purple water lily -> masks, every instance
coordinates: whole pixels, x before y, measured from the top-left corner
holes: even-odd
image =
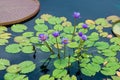
[[[74,11],[73,16],[75,19],[80,18],[81,18],[80,13],[79,12],[75,12]]]
[[[87,36],[86,35],[82,35],[81,38],[81,39],[85,41],[86,39],[87,41]]]
[[[63,38],[62,40],[62,44],[68,44],[69,43],[68,38]]]
[[[48,38],[48,36],[44,34],[39,34],[39,39],[42,41],[46,41]]]
[[[78,34],[81,38],[83,34],[84,33],[80,32]]]
[[[88,28],[88,25],[87,24],[83,24],[82,26],[84,29]]]
[[[58,37],[60,35],[58,31],[54,32],[51,34],[55,37]]]

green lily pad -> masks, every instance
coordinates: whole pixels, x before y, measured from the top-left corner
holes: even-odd
[[[64,59],[59,59],[54,62],[54,66],[59,69],[63,69],[63,68],[67,67],[68,63],[68,60]]]
[[[66,33],[73,33],[74,27],[66,27],[62,30]]]
[[[56,31],[62,31],[63,30],[63,26],[61,25],[55,25],[54,28]]]
[[[52,75],[56,78],[61,78],[67,74],[67,70],[63,69],[56,69],[54,70]]]
[[[99,38],[99,34],[96,32],[91,33],[88,37],[88,40],[93,41],[93,42],[98,40]]]
[[[120,22],[118,23],[117,23],[113,25],[113,29],[112,30],[115,35],[119,37],[120,37]]]
[[[77,48],[79,44],[76,42],[70,42],[70,43],[66,45],[70,48]]]
[[[38,37],[31,37],[30,40],[30,42],[35,43],[39,43],[39,41]]]
[[[104,59],[102,57],[98,56],[94,56],[94,58],[92,58],[92,61],[95,63],[100,64],[104,62]]]
[[[34,52],[33,47],[34,46],[26,46],[22,47],[22,52],[27,53],[33,53]]]
[[[14,80],[29,80],[27,76],[25,75],[20,75],[16,77],[15,76]]]
[[[42,76],[38,79],[41,80],[54,80],[54,77],[50,77],[50,76],[51,75],[47,74]]]
[[[114,75],[115,75],[116,71],[116,70],[111,69],[113,68],[109,68],[105,67],[107,68],[102,68],[101,73],[107,76]]]
[[[0,59],[0,70],[4,70],[5,69],[9,66],[10,66],[10,64],[9,60],[5,59]]]
[[[44,24],[38,24],[34,26],[34,29],[37,31],[44,32],[44,31],[48,30],[48,26]]]
[[[42,19],[37,18],[35,21],[36,24],[39,24],[44,23],[44,20]]]
[[[21,62],[19,65],[21,70],[20,73],[28,73],[33,71],[34,69],[35,71],[36,65],[31,61],[23,61],[25,62]]]
[[[15,77],[19,76],[19,74],[7,73],[4,75],[4,80],[14,80]]]
[[[45,46],[47,45],[43,45],[39,47],[41,48],[40,49],[44,52],[50,52],[49,48],[47,47]]]
[[[120,44],[120,38],[118,37],[113,37],[115,38],[111,38],[110,41],[112,43],[116,44]]]
[[[0,45],[6,45],[7,42],[8,44],[8,40],[4,39],[0,39]]]
[[[120,80],[120,77],[118,76],[111,76],[112,78],[112,80]]]
[[[0,26],[0,33],[5,33],[3,32],[7,31],[7,27],[3,26]]]
[[[7,68],[7,72],[12,73],[17,73],[21,70],[19,65],[15,65],[17,64],[13,65],[12,65]]]
[[[34,32],[26,32],[22,34],[24,37],[30,37],[34,36]]]
[[[63,21],[59,18],[57,17],[51,17],[48,19],[48,23],[53,25],[58,24],[59,24]]]
[[[109,44],[107,42],[101,41],[102,42],[97,42],[93,45],[98,49],[101,50],[105,49],[109,47]]]
[[[81,69],[82,73],[88,76],[94,76],[96,73],[97,71],[98,73],[101,68],[100,65],[94,63],[90,64],[90,63],[86,65],[87,66]]]
[[[103,55],[108,56],[116,56],[117,53],[109,49],[104,50],[102,51],[103,53]]]
[[[28,40],[26,37],[22,36],[16,36],[14,39],[14,41],[18,43],[22,43],[29,42],[29,38]]]
[[[14,32],[18,32],[19,33],[25,31],[23,30],[27,30],[27,26],[23,24],[15,24],[11,26],[11,30]]]
[[[6,75],[5,73],[4,80],[29,80],[27,76],[25,75],[14,74],[12,73],[7,73]]]
[[[6,45],[5,51],[9,53],[19,53],[21,50],[19,44],[11,44],[7,46]]]
[[[95,20],[95,23],[98,25],[100,25],[104,27],[110,27],[108,25],[108,21],[104,18],[97,18],[99,19]]]
[[[94,44],[94,42],[92,41],[88,40],[84,42],[84,45],[88,47],[92,47]]]

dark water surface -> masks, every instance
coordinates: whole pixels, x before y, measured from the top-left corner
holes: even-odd
[[[87,19],[92,19],[94,20],[101,17],[106,17],[112,15],[116,15],[120,16],[120,0],[39,0],[41,5],[40,6],[40,11],[36,16],[29,20],[25,22],[22,22],[28,26],[28,31],[33,31],[33,26],[35,25],[34,20],[37,18],[41,15],[46,13],[51,14],[55,16],[63,16],[67,17],[69,21],[73,22],[73,18],[72,15],[74,11],[80,12],[82,17],[79,21],[85,21]],[[37,67],[33,73],[28,74],[29,80],[38,80],[39,78],[39,77],[44,73],[40,72],[40,68],[39,68],[42,63],[41,64],[40,60],[45,59],[49,56],[47,55],[49,54],[38,51],[37,54],[37,58],[34,60],[32,56],[34,55],[32,54],[26,54],[22,53],[14,54],[10,54],[5,52],[5,46],[1,46],[3,47],[0,47],[0,58],[4,58],[10,60],[11,64],[16,64],[26,60],[31,60],[37,64]],[[83,75],[82,76],[83,80],[101,80],[106,77],[100,74],[96,74],[96,76],[92,77],[87,77]],[[6,71],[0,71],[0,80],[4,80],[3,77]],[[51,64],[48,66],[50,69],[50,74],[53,68]],[[13,41],[13,39],[10,39],[10,43],[14,42]],[[73,69],[71,74],[74,74],[75,72]],[[21,35],[19,34],[14,34],[13,32],[13,35]],[[10,27],[8,28],[10,29]],[[12,31],[8,31],[10,32]]]

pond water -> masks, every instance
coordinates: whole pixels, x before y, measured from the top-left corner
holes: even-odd
[[[33,26],[35,25],[34,20],[39,17],[40,17],[41,14],[45,14],[46,13],[56,16],[63,16],[67,17],[69,21],[73,22],[73,18],[72,15],[74,11],[80,12],[82,17],[79,21],[85,21],[87,19],[94,19],[92,20],[99,18],[103,17],[103,18],[111,15],[115,15],[120,16],[120,0],[40,0],[40,10],[38,14],[34,17],[22,23],[25,24],[28,26],[28,31],[33,31]],[[36,70],[29,74],[28,73],[29,80],[38,80],[41,75],[43,74],[45,74],[40,71],[40,66],[42,63],[40,61],[47,58],[49,54],[45,53],[42,52],[38,50],[36,54],[37,55],[36,59],[33,59],[33,54],[26,54],[22,53],[14,54],[10,54],[5,52],[5,46],[0,47],[0,58],[4,58],[10,60],[11,64],[16,64],[26,60],[30,60],[37,64]],[[96,76],[92,77],[87,77],[83,75],[82,76],[82,80],[102,80],[103,78],[107,78],[107,77],[102,75],[98,73]],[[4,80],[3,77],[6,71],[0,71],[0,80]],[[49,72],[50,74],[53,68],[51,64],[51,62],[48,67],[50,70]],[[70,74],[74,74],[75,72],[73,68],[71,71],[72,73]],[[10,39],[10,43],[14,42],[13,41],[13,39]],[[14,34],[13,32],[13,36],[16,35],[20,35],[18,34]],[[9,25],[8,28],[9,29],[10,29]],[[9,32],[11,32],[10,30]],[[79,80],[79,78],[77,79]]]

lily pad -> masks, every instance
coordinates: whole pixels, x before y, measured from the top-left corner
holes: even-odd
[[[63,26],[61,25],[55,25],[54,28],[56,31],[62,31],[63,30]]]
[[[113,80],[120,80],[120,77],[118,76],[111,76]]]
[[[38,79],[41,80],[54,80],[54,77],[50,77],[50,76],[51,75],[47,74],[42,76]]]
[[[48,30],[48,26],[44,24],[38,24],[34,26],[34,29],[37,31],[44,32],[44,31]]]
[[[35,21],[36,24],[39,24],[44,23],[44,20],[42,19],[37,18]]]
[[[20,48],[19,44],[11,44],[7,46],[6,45],[6,49],[5,47],[6,52],[11,53],[19,53],[21,49]]]
[[[30,37],[34,36],[34,32],[26,32],[22,34],[24,37]]]
[[[120,37],[120,22],[118,23],[117,23],[113,25],[113,29],[112,29],[114,34],[119,37]]]
[[[14,32],[18,32],[19,33],[25,31],[23,30],[27,30],[27,26],[23,24],[15,24],[11,26],[11,30]]]
[[[119,20],[120,20],[120,17],[115,15],[111,15],[113,16],[109,16],[105,19],[112,22],[113,23]]]
[[[28,73],[33,71],[34,69],[35,71],[36,65],[31,61],[23,61],[25,62],[21,62],[19,65],[21,70],[20,73]]]
[[[12,73],[17,73],[21,70],[19,65],[15,65],[17,64],[13,65],[12,65],[7,68],[7,72]]]
[[[16,36],[14,39],[15,42],[20,43],[24,43],[29,41],[30,40],[23,36]]]
[[[0,59],[0,70],[4,70],[5,69],[9,66],[10,66],[10,64],[9,60],[5,59]]]
[[[97,42],[93,45],[98,49],[101,50],[105,49],[109,47],[109,44],[107,42],[101,41],[102,42]]]
[[[0,33],[5,33],[3,32],[7,31],[7,27],[3,26],[0,26]]]
[[[8,44],[8,40],[4,39],[0,39],[0,45],[6,45],[7,42]]]
[[[59,69],[63,69],[63,68],[67,67],[68,63],[68,60],[64,59],[66,60],[62,59],[61,60],[59,59],[54,62],[54,66]]]
[[[35,43],[39,43],[39,41],[38,37],[31,37],[30,40],[30,42]]]
[[[0,39],[7,39],[11,38],[11,33],[4,33],[0,34]]]
[[[63,69],[56,69],[54,70],[52,75],[56,78],[61,78],[67,74],[67,70]]]
[[[19,74],[7,73],[4,75],[4,80],[14,80],[15,77],[19,76]]]
[[[34,52],[33,47],[34,46],[26,46],[22,47],[22,52],[27,53],[33,53]]]
[[[79,44],[76,42],[70,42],[70,43],[66,45],[70,48],[77,48]]]

